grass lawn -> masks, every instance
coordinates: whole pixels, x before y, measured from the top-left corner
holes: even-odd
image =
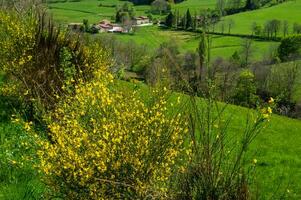
[[[301,15],[301,0],[296,0],[292,1],[289,1],[272,7],[259,9],[257,10],[246,12],[241,13],[229,16],[222,18],[226,25],[229,19],[233,19],[235,23],[235,25],[232,29],[231,33],[242,34],[251,34],[251,27],[254,21],[255,22],[263,26],[267,20],[277,19],[282,21],[286,20],[289,22],[289,26],[290,32],[292,32],[293,24],[296,22],[300,23]],[[221,24],[224,22],[220,22],[218,26],[220,30]],[[227,31],[227,24],[226,26],[225,25]],[[281,32],[281,37],[282,35],[282,30]]]

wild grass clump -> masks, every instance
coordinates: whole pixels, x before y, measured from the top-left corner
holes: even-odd
[[[228,129],[231,122],[231,118],[227,117],[224,112],[227,106],[221,106],[210,97],[201,102],[191,97],[189,115],[189,130],[190,152],[189,162],[186,163],[184,169],[178,176],[176,187],[175,199],[235,199],[239,200],[246,199],[251,199],[253,194],[250,188],[250,183],[253,179],[253,174],[250,174],[251,169],[255,166],[256,160],[247,159],[246,153],[250,144],[265,126],[271,113],[270,107],[262,109],[259,113],[253,113],[246,122],[244,132],[239,132],[235,135],[230,134]]]

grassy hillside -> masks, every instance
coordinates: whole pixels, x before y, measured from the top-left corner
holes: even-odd
[[[123,41],[133,41],[139,44],[146,44],[152,49],[158,48],[161,43],[165,42],[172,41],[177,43],[181,52],[183,53],[187,51],[194,51],[197,49],[199,42],[199,34],[189,32],[179,31],[163,30],[159,28],[154,26],[155,27],[142,27],[137,30],[134,35],[120,34],[114,34],[114,36]],[[212,35],[212,48],[211,53],[213,57],[221,57],[228,58],[236,51],[240,52],[242,47],[241,47],[244,39],[237,37],[224,36]],[[252,59],[257,60],[262,59],[272,48],[278,46],[278,42],[258,41],[254,40],[252,47],[253,51]]]
[[[206,9],[211,8],[209,9],[214,9],[216,5],[216,1],[214,0],[187,0],[180,3],[176,4],[171,7],[175,10],[181,11],[180,12],[182,13],[187,11],[187,9],[191,9],[190,10],[193,15],[194,12],[199,13],[200,10],[202,9]]]
[[[301,199],[301,169],[300,171],[301,163],[301,145],[300,147],[301,139],[301,121],[273,114],[268,125],[253,142],[250,147],[248,155],[248,159],[246,162],[251,162],[254,158],[258,160],[257,167],[255,172],[256,178],[255,183],[253,183],[253,187],[258,189],[261,199],[279,199],[280,196],[286,197],[285,199]],[[247,116],[254,112],[251,110],[240,106],[228,105],[225,111],[224,119],[231,118],[230,126],[228,130],[230,135],[234,137],[239,137],[245,127]],[[130,87],[141,88],[145,92],[145,84],[138,84],[134,86],[131,83]],[[177,94],[171,98],[171,100],[176,99],[179,94]],[[128,87],[129,84],[122,82],[122,85]]]
[[[85,19],[88,19],[90,23],[95,23],[99,21],[104,18],[110,18],[115,15],[116,9],[115,7],[109,7],[99,6],[100,4],[101,3],[108,6],[111,5],[111,6],[118,5],[122,5],[124,2],[116,0],[107,0],[103,1],[95,0],[81,0],[83,1],[66,2],[50,3],[49,2],[48,7],[54,18],[55,19],[63,23],[76,22],[82,22],[84,18]]]
[[[300,156],[301,152],[301,121],[275,115],[273,115],[268,127],[257,137],[251,146],[247,162],[251,162],[254,158],[258,160],[256,171],[256,182],[252,187],[258,187],[260,195],[263,195],[264,199],[273,199],[273,194],[278,197],[282,194],[289,199],[301,199],[301,194],[300,183],[301,177],[301,160]],[[19,162],[22,156],[27,155],[21,148],[20,144],[26,140],[26,134],[20,130],[17,126],[4,118],[9,117],[5,111],[9,111],[10,104],[2,97],[0,99],[2,112],[0,122],[0,158],[10,159],[12,162],[5,164],[5,167],[1,167],[0,172],[0,198],[9,199],[26,199],[37,198],[43,190],[43,186],[40,181],[35,171],[30,167],[25,168],[13,163],[13,160]],[[232,118],[229,130],[231,135],[238,137],[244,128],[246,117],[251,111],[245,108],[229,105],[225,112],[225,116]],[[138,88],[142,88],[142,92],[146,92],[144,84],[133,85],[126,82],[120,82],[122,87]],[[177,94],[173,97],[175,98],[180,94]],[[12,154],[7,154],[7,152],[12,152]]]
[[[102,19],[107,18],[105,19],[110,19],[115,16],[116,10],[115,6],[121,5],[125,3],[125,1],[115,0],[83,0],[79,1],[69,1],[63,2],[59,1],[55,1],[52,3],[48,3],[48,7],[50,11],[53,15],[55,19],[59,21],[64,23],[77,22],[82,22],[83,19],[88,19],[91,23],[95,23]],[[180,11],[181,13],[185,12],[189,8],[192,13],[199,13],[200,9],[215,8],[216,0],[188,0],[181,3],[172,5],[172,9]],[[135,7],[136,15],[146,15],[150,9],[150,5],[140,5]],[[160,17],[159,15],[155,17]],[[98,5],[102,4],[102,6]]]
[[[251,27],[253,22],[256,22],[257,24],[264,25],[267,20],[277,19],[282,21],[286,19],[289,23],[289,28],[291,33],[293,26],[294,22],[300,22],[301,16],[301,0],[295,0],[293,1],[289,1],[272,7],[259,9],[257,10],[246,12],[241,13],[229,16],[223,18],[223,21],[228,21],[226,20],[233,19],[235,23],[235,25],[231,31],[232,33],[243,34],[251,34]],[[222,22],[220,22],[218,26],[220,27]]]
[[[62,23],[75,22],[80,22],[84,19],[88,19],[90,23],[98,22],[101,19],[105,18],[109,19],[115,15],[116,7],[109,7],[99,6],[100,3],[107,6],[111,5],[120,5],[124,3],[124,1],[114,0],[105,0],[101,1],[97,0],[83,0],[78,2],[73,2],[69,1],[65,2],[50,3],[49,8],[55,19]],[[161,43],[172,40],[177,42],[181,52],[191,51],[195,51],[198,45],[199,39],[199,35],[194,33],[179,31],[162,30],[157,27],[140,27],[134,35],[123,35],[113,34],[122,41],[128,41],[132,40],[140,44],[146,44],[152,49],[156,49]],[[240,52],[243,39],[238,37],[220,36],[212,36],[212,57],[222,57],[226,58],[231,56],[236,51]],[[173,9],[177,9],[184,12],[188,7],[192,12],[197,11],[203,8],[214,8],[215,2],[214,0],[207,1],[203,0],[188,0],[181,3],[173,5]],[[253,51],[251,59],[260,60],[268,54],[270,50],[277,46],[277,43],[273,42],[259,41],[253,41]],[[145,12],[151,8],[148,6],[135,6],[136,15],[145,15]],[[237,22],[232,32],[237,32],[241,33],[241,30],[235,27],[241,27]],[[262,11],[266,9],[262,9],[257,11]],[[248,21],[249,17],[247,17]]]

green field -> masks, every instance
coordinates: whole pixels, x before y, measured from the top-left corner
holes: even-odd
[[[84,18],[85,19],[88,19],[90,23],[95,23],[105,18],[109,19],[113,16],[116,11],[116,8],[112,7],[100,7],[99,4],[101,3],[104,5],[122,5],[124,2],[116,0],[107,0],[103,1],[95,0],[83,0],[85,1],[72,2],[52,3],[48,4],[48,7],[54,18],[56,20],[62,23],[78,22],[82,22]]]
[[[113,0],[105,0],[101,1],[97,0],[84,0],[77,2],[53,3],[49,4],[50,11],[55,19],[62,23],[76,22],[80,22],[84,19],[88,19],[91,24],[104,18],[111,19],[111,17],[115,15],[115,8],[111,7],[99,7],[100,2],[103,5],[120,5],[124,3],[123,1]],[[153,50],[159,47],[160,44],[167,41],[176,41],[182,54],[187,51],[195,51],[198,45],[199,39],[199,35],[194,33],[179,31],[162,30],[155,26],[153,27],[141,27],[136,31],[134,35],[128,35],[124,34],[122,35],[114,34],[117,38],[123,41],[134,41],[139,44],[146,44],[149,48]],[[228,58],[236,51],[240,52],[242,43],[244,39],[238,37],[220,36],[212,36],[212,48],[211,53],[212,57],[221,57]],[[214,8],[215,4],[214,0],[205,1],[203,0],[188,0],[181,3],[173,5],[173,9],[177,9],[181,12],[189,8],[192,12],[197,11],[203,8]],[[252,60],[260,60],[266,56],[273,49],[277,46],[277,43],[264,41],[253,41],[253,46]],[[148,6],[135,6],[136,15],[145,15],[150,7]],[[237,22],[232,32],[236,32],[243,33],[240,27],[240,22]],[[274,9],[274,7],[271,8],[263,9],[253,12],[262,12],[269,9]],[[233,17],[240,16],[238,15],[234,15]],[[245,18],[249,20],[249,16]]]
[[[153,50],[159,47],[161,43],[170,41],[178,43],[179,48],[182,53],[189,51],[195,51],[198,47],[200,35],[196,33],[187,32],[181,31],[173,31],[169,30],[161,29],[155,26],[152,27],[140,27],[133,35],[125,34],[115,34],[114,36],[119,39],[123,41],[133,41],[139,44],[144,44],[148,46]],[[237,37],[226,36],[212,35],[211,40],[212,41],[211,48],[211,54],[213,58],[220,57],[227,58],[231,56],[236,51],[240,52],[242,47],[241,47],[244,39]],[[254,40],[252,44],[253,54],[251,57],[255,60],[259,60],[263,58],[269,51],[278,45],[278,42],[260,41],[256,41]]]
[[[230,19],[234,19],[235,25],[232,30],[231,33],[242,34],[252,34],[251,27],[254,21],[255,22],[263,26],[267,20],[277,19],[282,21],[287,20],[289,24],[289,28],[291,33],[293,26],[293,24],[297,22],[299,23],[301,18],[301,0],[297,0],[293,1],[289,1],[272,7],[259,9],[257,10],[246,12],[241,13],[229,16],[222,18],[225,23]],[[220,29],[222,21],[218,25],[219,29]]]
[[[116,11],[116,7],[106,7],[108,6],[121,5],[125,3],[125,1],[113,0],[83,0],[79,1],[73,1],[61,2],[49,3],[48,6],[49,9],[55,19],[63,23],[80,22],[84,19],[88,19],[91,23],[95,23],[102,19],[110,19],[115,16]],[[172,10],[177,10],[183,14],[189,8],[192,14],[201,12],[199,10],[210,8],[215,8],[216,0],[188,0],[181,3],[172,5]],[[147,15],[150,9],[150,5],[139,5],[135,7],[135,12],[137,16],[142,15]],[[158,18],[163,17],[157,15]],[[100,4],[105,6],[99,6]]]
[[[197,15],[200,11],[201,10],[206,9],[211,8],[209,9],[214,9],[216,5],[216,0],[187,0],[180,3],[176,4],[172,6],[173,10],[177,10],[183,13],[187,11],[188,8],[192,14],[196,13]]]

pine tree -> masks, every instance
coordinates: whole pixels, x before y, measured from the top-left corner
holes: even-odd
[[[115,21],[117,23],[121,22],[120,10],[119,12],[119,10],[116,12]]]
[[[170,12],[167,16],[165,21],[165,25],[168,27],[172,27],[174,22],[174,16],[172,12]]]
[[[186,16],[186,20],[185,29],[193,28],[192,27],[192,19],[189,9],[187,9]]]
[[[258,6],[258,1],[254,0],[246,0],[246,2],[245,9],[250,10],[256,9]]]

